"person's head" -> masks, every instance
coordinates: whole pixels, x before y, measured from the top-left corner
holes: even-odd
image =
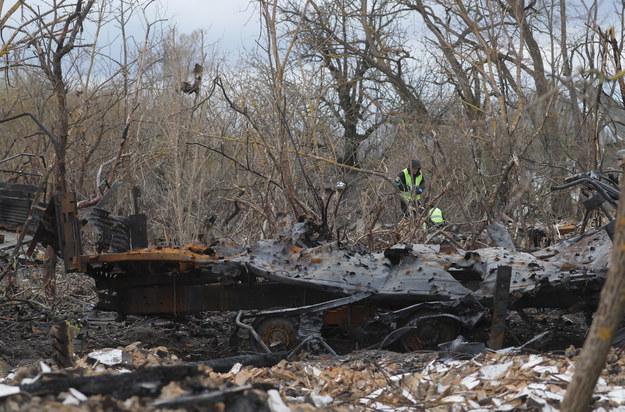
[[[625,166],[625,149],[620,149],[622,150],[617,151],[615,155],[615,159],[616,161],[617,167],[622,168],[624,168]]]
[[[411,160],[410,169],[411,174],[417,174],[421,167],[420,161],[415,159]]]

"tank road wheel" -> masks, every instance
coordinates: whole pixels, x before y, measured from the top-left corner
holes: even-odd
[[[268,317],[257,320],[253,325],[254,329],[263,341],[272,352],[294,349],[297,345],[297,336],[296,338],[297,325],[295,321],[285,317]],[[260,350],[258,343],[252,337],[252,347],[257,350]]]
[[[451,341],[457,337],[458,333],[458,322],[451,318],[442,316],[443,317],[430,318],[419,320],[412,326],[410,330],[403,335],[400,339],[401,344],[404,350],[408,352],[429,349],[438,349],[438,345],[442,343]],[[424,316],[433,315],[430,313],[420,313],[412,318],[413,320]]]

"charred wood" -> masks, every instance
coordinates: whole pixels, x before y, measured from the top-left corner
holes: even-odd
[[[53,325],[50,332],[50,338],[53,351],[53,357],[59,366],[63,368],[74,366],[73,351],[73,347],[74,329],[65,322],[60,322],[60,323]]]
[[[225,401],[227,411],[269,411],[265,401],[253,390],[251,384],[246,386],[234,387],[218,390],[213,390],[207,391],[197,394],[188,394],[179,396],[175,398],[154,403],[154,407],[172,409],[180,409],[201,408],[210,406],[218,402]]]
[[[236,364],[238,363],[244,366],[265,367],[272,367],[287,357],[288,353],[286,350],[281,352],[277,352],[260,354],[247,354],[206,361],[196,362],[199,364],[207,366],[213,369],[213,371],[220,373],[227,372]]]
[[[103,394],[110,394],[116,398],[125,399],[135,395],[142,396],[154,396],[158,394],[163,386],[173,381],[179,381],[191,376],[195,376],[202,373],[198,365],[175,365],[173,366],[161,366],[149,367],[128,373],[91,376],[66,376],[62,374],[45,375],[35,382],[20,385],[20,390],[33,395],[54,394],[67,391],[72,387],[86,395]]]
[[[501,266],[497,268],[496,285],[494,297],[493,312],[489,343],[489,348],[496,350],[501,349],[503,346],[505,327],[508,307],[511,275],[511,266]]]

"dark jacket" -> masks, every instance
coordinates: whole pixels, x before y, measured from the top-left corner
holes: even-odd
[[[396,184],[400,191],[404,192],[406,191],[410,191],[410,188],[406,186],[406,181],[405,176],[404,169],[398,174],[395,180],[395,184]],[[421,174],[422,176],[421,170],[416,174],[414,174],[410,177],[412,177],[412,181],[415,182],[417,177],[418,178]],[[423,176],[420,183],[421,188],[422,186],[423,188],[425,184],[425,180]]]

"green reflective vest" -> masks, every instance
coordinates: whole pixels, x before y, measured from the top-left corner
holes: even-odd
[[[441,209],[437,208],[434,208],[430,209],[429,214],[429,220],[435,224],[442,224],[445,222],[442,213]],[[422,222],[422,227],[424,230],[428,230],[427,219]]]
[[[432,208],[430,212],[430,220],[434,223],[444,223],[444,218],[443,220],[442,211],[438,208]]]
[[[412,177],[408,168],[403,170],[405,181],[405,185],[410,191],[401,191],[401,195],[406,202],[409,202],[415,200],[419,200],[422,196],[419,194],[413,193],[413,186],[419,186],[423,178],[423,174],[421,173],[416,177],[414,184],[412,181]]]

